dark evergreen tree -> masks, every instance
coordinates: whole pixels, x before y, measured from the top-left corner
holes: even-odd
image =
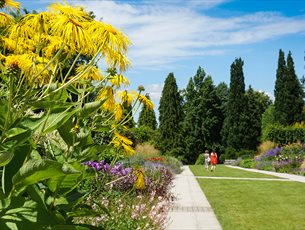
[[[275,98],[274,106],[275,106],[274,116],[276,120],[276,122],[283,124],[287,124],[287,115],[286,113],[287,109],[287,105],[286,101],[288,94],[287,85],[286,87],[287,72],[285,58],[284,53],[280,48],[279,54],[277,71],[276,72],[276,77],[275,88],[274,92]]]
[[[237,150],[241,149],[246,148],[244,141],[244,136],[247,135],[246,128],[247,124],[247,120],[245,116],[245,109],[246,105],[245,90],[244,78],[243,69],[243,62],[241,58],[237,58],[231,66],[231,71],[229,97],[226,110],[226,115],[222,132],[223,138],[223,142],[226,147],[232,147]]]
[[[160,101],[159,110],[159,125],[160,137],[159,146],[158,146],[163,153],[169,152],[167,153],[177,156],[181,155],[183,152],[183,139],[181,133],[181,123],[183,118],[182,103],[182,99],[178,91],[178,86],[177,88],[176,80],[173,73],[170,73],[166,79],[165,82]]]
[[[146,126],[152,129],[152,130],[156,130],[157,126],[157,123],[155,113],[153,109],[148,109],[146,105],[144,104],[141,111],[139,115],[138,126]],[[146,94],[146,96],[149,100],[150,98],[149,94]]]
[[[302,86],[295,73],[294,64],[291,53],[290,51],[287,57],[287,65],[285,61],[284,53],[281,49],[279,52],[278,66],[276,75],[275,90],[274,89],[275,97],[275,104],[274,102],[275,110],[275,118],[277,123],[284,125],[290,125],[302,119],[302,112],[304,104],[303,99],[303,93]]]
[[[217,95],[216,88],[213,83],[211,76],[207,76],[203,82],[203,86],[201,90],[201,107],[203,108],[202,121],[202,127],[203,137],[205,148],[210,149],[214,149],[219,146],[221,142],[221,138],[220,133],[222,128],[224,115],[223,116],[221,105],[221,100]]]
[[[202,115],[204,109],[201,102],[201,95],[202,97],[201,91],[204,79],[206,75],[203,69],[199,67],[195,76],[189,80],[188,84],[185,91],[184,98],[185,103],[184,106],[184,111],[185,115],[183,123],[183,127],[185,142],[185,147],[184,158],[187,163],[192,163],[196,160],[198,155],[204,151],[204,144],[202,130],[202,117],[199,115]]]
[[[303,91],[301,83],[297,77],[296,73],[295,72],[294,64],[291,52],[289,51],[287,58],[287,90],[289,94],[287,101],[286,101],[288,109],[287,112],[287,122],[289,125],[293,124],[302,120],[302,113],[304,105],[303,96]]]
[[[247,103],[244,118],[245,116],[246,135],[244,135],[244,145],[247,149],[256,150],[256,148],[260,141],[262,128],[261,125],[262,119],[262,115],[267,108],[268,106],[271,102],[268,96],[263,93],[258,92],[253,90],[250,86],[246,93],[246,99]]]
[[[218,145],[220,141],[220,132],[222,125],[221,103],[219,98],[217,95],[216,90],[211,77],[206,75],[203,69],[199,67],[195,76],[191,78],[185,91],[185,103],[184,107],[185,117],[183,124],[184,135],[185,139],[185,158],[188,163],[194,163],[200,153],[201,153],[206,149],[211,149]]]

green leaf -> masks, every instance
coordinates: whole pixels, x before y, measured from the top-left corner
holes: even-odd
[[[47,120],[45,128],[44,126],[43,134],[45,134],[49,132],[51,132],[57,129],[62,125],[66,123],[69,118],[76,112],[74,111],[69,111],[71,112],[64,111],[63,112],[57,113],[53,113],[51,114],[47,117],[46,118]]]
[[[74,138],[72,137],[76,134],[73,134],[71,131],[74,126],[72,120],[70,119],[69,118],[66,122],[57,129],[59,133],[62,138],[66,143],[69,146],[73,146],[74,142]]]
[[[16,145],[20,145],[22,144],[30,138],[32,134],[32,130],[27,130],[19,128],[14,128],[10,130],[9,131],[9,138],[8,136],[7,141],[15,141],[17,142]]]
[[[64,176],[66,172],[64,172],[62,168],[62,164],[58,162],[46,159],[42,159],[38,160],[30,160],[24,164],[12,179],[15,191],[13,192],[19,193],[21,189],[27,186],[38,182],[46,179],[60,177],[60,176]]]
[[[36,102],[31,102],[30,105],[37,109],[47,109],[64,108],[68,108],[72,106],[77,105],[77,103],[68,103],[64,101],[34,101]]]
[[[81,172],[77,170],[71,165],[66,163],[66,164],[63,165],[63,171],[69,173],[63,176],[54,178],[50,178],[47,183],[48,186],[51,191],[53,192],[57,191],[57,193],[62,194],[66,194],[68,193],[78,186],[78,185],[81,181],[83,177]]]
[[[94,211],[90,206],[90,209],[86,208],[78,208],[72,212],[68,212],[67,215],[70,217],[83,217],[85,216],[90,217],[88,216],[93,217],[101,215],[99,214],[101,213]]]
[[[53,227],[52,226],[52,230],[89,230],[93,228],[91,226],[86,227],[78,225],[57,225]]]
[[[13,158],[14,156],[14,152],[0,152],[0,167],[7,165]]]
[[[86,103],[82,109],[81,109],[79,114],[79,118],[85,118],[89,116],[91,114],[97,111],[105,101],[106,100],[100,100],[102,101],[89,102],[91,103]]]
[[[6,194],[10,193],[11,190],[13,185],[12,180],[12,178],[22,166],[25,160],[28,155],[32,150],[31,145],[28,143],[25,144],[12,149],[13,153],[14,151],[14,156],[10,163],[5,166],[5,171],[3,175],[5,183],[3,184],[5,185],[4,187]]]

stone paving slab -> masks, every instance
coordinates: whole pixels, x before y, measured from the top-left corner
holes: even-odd
[[[261,173],[269,175],[271,175],[287,179],[293,181],[295,181],[305,183],[305,177],[303,176],[296,175],[285,173],[281,173],[269,171],[253,169],[239,167],[237,166],[233,166],[225,165],[228,167],[234,168],[247,171]]]
[[[201,189],[196,179],[190,170],[188,166],[183,166],[183,172],[175,177],[174,181],[174,185],[172,192],[176,195],[177,199],[174,204],[169,214],[169,225],[167,226],[167,230],[220,230],[222,229],[207,199]]]

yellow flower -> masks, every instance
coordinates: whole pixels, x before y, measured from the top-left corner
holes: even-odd
[[[14,22],[13,18],[9,15],[2,12],[0,12],[0,27],[3,27],[13,24]]]
[[[131,145],[134,143],[126,137],[122,135],[115,131],[114,134],[114,136],[111,142],[115,147],[123,149],[126,155],[131,155],[135,152]]]
[[[73,6],[73,7],[64,2],[63,4],[57,3],[52,4],[48,7],[51,12],[57,14],[65,15],[70,18],[73,19],[75,19],[79,21],[91,21],[92,19],[87,12],[84,11],[83,7],[77,6]]]
[[[125,103],[129,106],[132,106],[132,103],[137,96],[137,93],[135,91],[131,91],[130,93],[126,90],[122,91],[120,91],[117,93],[118,97],[121,101],[122,104]]]
[[[81,52],[85,54],[89,54],[92,53],[90,49],[91,49],[92,44],[90,39],[87,33],[83,28],[82,23],[76,19],[70,18],[68,16],[64,15],[58,15],[58,16],[52,19],[50,23],[51,31],[52,35],[58,36],[62,38],[63,42],[70,47],[71,51],[76,52]]]
[[[43,70],[45,66],[45,63],[49,61],[48,60],[42,58],[37,55],[33,54],[22,54],[18,55],[10,55],[6,57],[6,64],[5,62],[6,67],[13,65],[17,66],[27,77],[29,81],[34,81],[40,84],[41,85],[47,83],[49,80],[49,74],[48,69]],[[36,74],[40,73],[35,79],[33,78]]]
[[[102,106],[105,110],[109,111],[113,111],[115,109],[115,105],[114,92],[113,88],[109,86],[102,88],[100,92],[99,93],[98,99],[101,100],[105,100],[105,101]]]
[[[112,86],[116,86],[118,88],[122,87],[121,86],[121,85],[128,86],[130,83],[128,79],[121,74],[116,74],[110,78],[110,84],[111,82]]]
[[[81,65],[79,66],[78,66],[76,70],[77,74],[83,73],[81,79],[85,79],[96,80],[96,81],[101,80],[104,78],[100,72],[100,70],[95,66],[91,66]]]
[[[123,115],[123,109],[121,104],[116,104],[115,117],[115,119],[116,121],[120,121],[122,119]]]
[[[0,0],[0,8],[4,7],[5,8],[9,10],[13,10],[14,9],[19,10],[20,6],[20,3],[18,2],[16,2],[12,0]]]
[[[36,14],[26,14],[22,20],[21,21],[22,26],[26,26],[25,30],[31,30],[34,32],[44,33],[48,32],[49,28],[49,21],[51,17],[50,13],[44,12]]]
[[[141,167],[133,169],[133,172],[137,179],[136,180],[134,186],[135,189],[139,189],[140,190],[145,188],[145,181],[144,177],[145,179],[144,171]]]
[[[151,109],[150,110],[154,108],[154,106],[152,102],[147,97],[143,95],[139,95],[139,101],[144,104],[147,108],[147,109]]]

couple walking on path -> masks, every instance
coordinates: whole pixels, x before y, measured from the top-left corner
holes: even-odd
[[[210,152],[212,153],[210,155],[208,150],[206,150],[204,154],[205,166],[205,168],[208,172],[209,168],[209,163],[211,163],[211,171],[215,172],[216,170],[216,165],[218,161],[217,157],[217,153],[214,151]]]

